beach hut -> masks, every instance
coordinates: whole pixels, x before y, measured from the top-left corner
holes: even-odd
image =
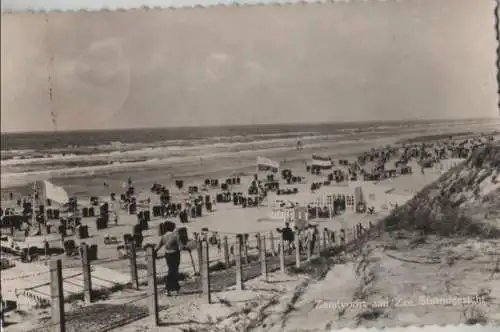
[[[384,171],[384,176],[387,178],[391,178],[396,177],[397,173],[397,170],[395,169],[387,169],[385,170]]]
[[[307,222],[308,218],[307,208],[303,206],[296,206],[294,209],[294,220],[296,224],[297,227]],[[297,224],[298,222],[298,226]]]

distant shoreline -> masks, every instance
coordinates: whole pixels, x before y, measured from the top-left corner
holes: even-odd
[[[131,131],[152,130],[152,131],[197,129],[204,128],[222,129],[227,128],[240,128],[264,127],[276,127],[285,128],[317,126],[329,126],[352,127],[362,127],[367,125],[388,124],[394,125],[401,124],[415,124],[457,122],[467,121],[468,122],[494,120],[500,121],[500,117],[493,117],[489,118],[459,118],[445,119],[441,118],[431,119],[424,119],[391,120],[353,121],[325,122],[310,122],[304,123],[300,122],[288,123],[271,123],[241,124],[232,124],[216,126],[215,125],[183,126],[161,127],[124,127],[105,129],[90,129],[68,130],[47,130],[25,131],[20,130],[8,131],[1,131],[0,136],[21,135],[41,134],[48,133],[92,133],[116,131]]]
[[[129,177],[133,178],[136,189],[147,190],[154,182],[167,184],[179,178],[187,181],[236,172],[253,173],[256,156],[266,157],[281,163],[283,167],[304,167],[304,162],[310,159],[312,154],[327,155],[335,159],[352,157],[374,148],[414,141],[419,142],[468,134],[475,135],[493,130],[484,130],[483,125],[471,126],[467,123],[449,127],[447,121],[444,126],[419,126],[412,128],[384,126],[378,129],[371,127],[367,129],[339,131],[330,135],[323,133],[311,133],[303,140],[304,131],[292,133],[279,131],[254,135],[233,131],[235,136],[222,140],[216,132],[213,139],[192,139],[188,136],[170,143],[163,141],[155,141],[148,143],[137,141],[142,138],[141,131],[130,138],[120,137],[124,141],[132,141],[116,145],[107,145],[101,140],[114,139],[114,137],[84,138],[87,142],[94,143],[95,147],[66,148],[69,154],[63,157],[60,149],[49,149],[45,152],[29,152],[19,160],[2,160],[2,197],[10,191],[25,192],[32,182],[46,179],[66,188],[70,194],[80,197],[85,196],[101,196],[113,191],[119,192],[123,181]],[[297,151],[296,143],[299,138],[304,143],[303,149]],[[45,139],[54,140],[53,136],[47,135]],[[109,188],[103,187],[105,182],[109,184]],[[37,138],[34,143],[41,144]]]

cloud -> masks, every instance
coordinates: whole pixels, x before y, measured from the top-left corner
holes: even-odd
[[[494,23],[490,0],[456,0],[451,8],[446,0],[400,3],[356,2],[349,5],[291,6],[284,8],[279,6],[179,11],[147,11],[49,14],[49,25],[44,14],[15,14],[2,16],[2,70],[2,104],[2,130],[51,130],[50,111],[55,108],[58,118],[58,129],[202,125],[312,121],[317,122],[491,116],[497,112]],[[50,54],[54,57],[53,80],[54,102],[49,104],[47,80]],[[419,24],[411,21],[416,15],[421,18]]]

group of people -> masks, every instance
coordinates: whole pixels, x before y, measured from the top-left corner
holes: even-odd
[[[165,286],[166,294],[169,296],[180,291],[179,274],[179,269],[181,257],[181,250],[190,250],[181,239],[174,223],[167,223],[165,233],[161,236],[159,241],[155,247],[156,254],[163,248],[165,248],[165,258],[168,269]],[[319,231],[317,225],[307,224],[304,228],[292,230],[289,223],[287,221],[284,227],[278,230],[285,244],[285,250],[290,251],[295,249],[295,236],[299,236],[299,246],[301,251],[305,249],[313,251],[319,238]],[[360,157],[357,164],[363,164],[367,159],[374,160],[380,159],[386,162],[396,153],[396,149],[387,149],[381,152],[373,151]],[[221,251],[221,242],[217,233],[213,233],[209,240],[211,245],[216,245]],[[403,156],[405,160],[409,159],[415,155],[421,155],[414,151],[418,150],[413,146],[413,150],[405,149]],[[302,144],[297,143],[297,149],[302,148]],[[206,239],[208,234],[202,234]],[[256,181],[252,184],[256,187]],[[131,181],[129,178],[129,186]]]
[[[297,235],[299,238],[299,248],[301,251],[305,248],[308,248],[312,253],[319,238],[319,231],[317,225],[307,224],[303,229],[299,229],[295,228],[295,231],[291,229],[289,222],[285,222],[285,227],[276,229],[280,233],[284,243],[285,250],[289,252],[295,248],[295,236]]]
[[[154,249],[157,256],[162,247],[164,250],[166,263],[168,270],[165,282],[165,291],[167,296],[170,296],[174,293],[179,293],[180,289],[180,278],[179,269],[182,250],[190,250],[187,244],[183,243],[174,223],[168,222],[165,226],[165,232],[160,238]],[[312,253],[319,238],[319,231],[317,225],[308,224],[302,229],[293,231],[287,221],[284,228],[278,229],[285,243],[285,250],[290,251],[295,248],[295,235],[299,236],[299,245],[301,251],[307,248]],[[210,242],[214,245],[221,245],[215,232],[210,238]]]

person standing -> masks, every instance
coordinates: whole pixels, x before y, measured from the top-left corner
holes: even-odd
[[[293,249],[294,243],[294,237],[295,235],[293,231],[290,226],[289,222],[285,222],[285,226],[282,230],[281,228],[281,234],[287,251],[291,251]]]
[[[110,204],[111,216],[112,214],[115,224],[116,225],[117,225],[119,220],[120,207],[119,204],[115,201],[111,201]]]
[[[306,228],[304,232],[304,239],[305,249],[310,251],[311,255],[313,254],[316,239],[315,232],[315,228],[313,225],[309,224]]]
[[[165,248],[165,256],[166,262],[168,269],[166,280],[166,290],[167,296],[171,296],[171,293],[174,292],[178,293],[180,291],[179,276],[180,255],[180,251],[183,246],[180,240],[179,234],[175,229],[175,224],[171,222],[167,222],[165,225],[165,234],[162,235],[158,243],[155,248],[156,255],[160,249],[164,246]]]

